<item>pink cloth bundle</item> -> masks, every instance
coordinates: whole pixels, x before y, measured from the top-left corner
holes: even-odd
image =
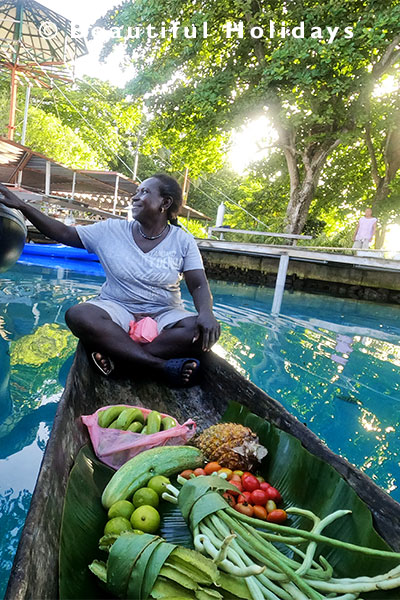
[[[129,335],[133,341],[140,343],[149,343],[158,336],[158,331],[157,324],[155,320],[149,317],[146,317],[138,321],[131,320],[129,330]]]
[[[196,428],[196,424],[192,419],[188,419],[183,425],[178,424],[170,429],[147,435],[115,429],[103,428],[98,425],[98,415],[100,411],[106,410],[110,406],[106,406],[99,409],[91,415],[82,415],[81,420],[87,426],[89,434],[96,456],[107,465],[117,470],[127,461],[145,450],[156,447],[163,446],[185,445],[191,437],[195,434]],[[145,417],[152,411],[142,407],[137,407],[130,405],[124,405],[128,408],[139,408]],[[170,415],[160,413],[163,418]]]

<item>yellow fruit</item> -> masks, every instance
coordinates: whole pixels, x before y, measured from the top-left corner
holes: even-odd
[[[126,500],[122,500],[118,501],[111,506],[108,512],[108,518],[111,519],[117,517],[123,517],[129,520],[135,508],[133,504]]]
[[[227,476],[228,481],[232,476],[233,472],[231,469],[224,467],[225,468],[221,468],[218,472],[217,470],[218,475],[225,473]]]
[[[115,517],[108,521],[105,526],[104,531],[104,535],[111,534],[119,534],[123,532],[132,530],[131,522],[127,519],[123,517]]]
[[[159,496],[155,490],[148,487],[145,487],[140,489],[135,492],[132,498],[132,502],[135,508],[145,505],[156,507],[159,505]]]
[[[259,461],[267,454],[267,450],[259,444],[258,436],[248,428],[239,424],[231,423],[221,423],[210,427],[205,430],[199,435],[195,441],[196,446],[203,452],[208,460],[214,462],[218,462],[220,466],[233,470],[248,470],[252,467],[254,463]],[[207,467],[205,469],[207,473]]]
[[[158,530],[161,521],[160,516],[157,510],[152,506],[147,505],[143,505],[136,509],[133,513],[130,520],[133,528],[148,533],[153,534]]]

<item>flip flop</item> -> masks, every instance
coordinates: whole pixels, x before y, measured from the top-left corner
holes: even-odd
[[[92,352],[91,355],[93,362],[103,375],[107,377],[112,373],[115,367],[113,362],[110,358],[106,357],[110,365],[110,369],[107,371],[102,367],[100,363],[96,358],[96,354],[100,354],[97,352]]]
[[[165,363],[164,368],[167,378],[169,384],[173,387],[188,387],[194,385],[196,382],[200,367],[200,361],[194,358],[173,358],[175,359],[170,359]],[[196,367],[194,367],[192,374],[187,382],[182,380],[182,373],[184,365],[189,362],[196,363]]]

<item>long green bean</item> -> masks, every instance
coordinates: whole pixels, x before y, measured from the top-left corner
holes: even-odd
[[[289,580],[295,583],[300,590],[306,594],[308,594],[309,600],[321,600],[321,595],[314,590],[310,586],[303,578],[298,576],[293,569],[286,564],[282,559],[282,554],[274,548],[274,552],[270,552],[268,555],[271,561],[281,568],[281,569],[287,576]],[[219,510],[216,514],[230,527],[238,534],[238,543],[241,544],[243,540],[249,543],[259,554],[263,555],[265,551],[264,547],[259,541],[256,536],[251,537],[238,521],[233,519],[225,510]],[[279,556],[275,555],[277,551]]]
[[[258,528],[264,528],[292,535],[335,546],[373,556],[395,559],[400,559],[400,553],[369,548],[346,542],[325,536],[313,534],[308,531],[296,529],[286,526],[280,525],[246,516],[233,509],[227,507],[224,512],[231,517],[234,517]]]

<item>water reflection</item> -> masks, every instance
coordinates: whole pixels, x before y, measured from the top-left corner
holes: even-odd
[[[2,275],[0,282],[0,540],[0,598],[4,595],[9,573],[30,502],[45,447],[49,437],[57,406],[77,342],[65,325],[64,316],[67,309],[77,302],[81,302],[98,293],[102,280],[92,277],[89,283],[86,274],[73,274],[63,270],[16,265],[12,270]]]
[[[302,294],[286,295],[282,310],[284,314],[277,317],[270,317],[273,290],[218,283],[212,287],[218,316],[223,321],[220,352],[237,364],[242,372],[270,395],[278,400],[293,414],[312,429],[335,452],[342,455],[365,472],[396,499],[400,501],[400,468],[398,454],[399,443],[400,357],[400,329],[397,324],[398,308]]]
[[[212,282],[217,317],[222,322],[222,334],[217,350],[232,362],[239,371],[278,400],[327,443],[329,447],[361,468],[381,486],[399,500],[400,469],[399,465],[400,333],[397,308],[334,298],[285,293],[281,317],[270,317],[273,290],[258,287]],[[56,269],[18,265],[0,278],[0,534],[3,541],[0,548],[0,598],[4,592],[8,574],[34,486],[43,451],[49,435],[59,397],[67,375],[76,341],[65,327],[64,314],[71,305],[86,300],[99,292],[102,278]],[[190,295],[184,291],[184,302],[190,307]]]

